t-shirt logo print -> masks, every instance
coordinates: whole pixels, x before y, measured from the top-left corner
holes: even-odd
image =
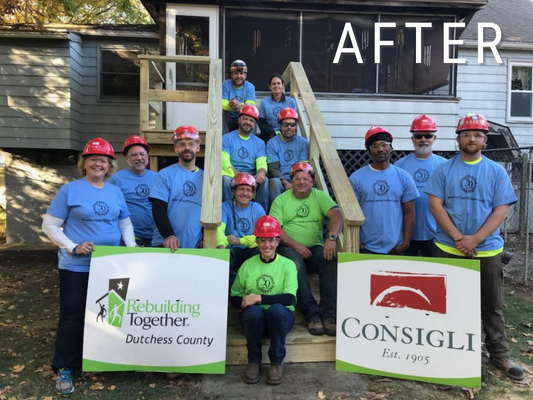
[[[466,193],[472,193],[477,187],[477,181],[475,177],[471,175],[465,175],[460,181],[460,189]]]
[[[430,177],[430,174],[427,169],[421,168],[417,170],[416,170],[413,175],[414,180],[419,183],[423,183],[427,182]]]
[[[244,233],[246,233],[250,231],[251,225],[250,221],[248,219],[244,218],[240,218],[237,223],[238,223],[239,230]]]
[[[150,192],[148,185],[144,184],[138,184],[135,190],[136,195],[141,198],[146,198],[149,196]]]
[[[195,195],[197,192],[197,188],[194,182],[190,181],[186,181],[183,185],[183,192],[187,197],[191,197]]]
[[[263,293],[269,293],[274,289],[275,285],[275,284],[274,280],[272,276],[267,274],[263,274],[258,277],[256,281],[256,285],[257,289]]]
[[[286,150],[284,153],[284,159],[287,163],[288,162],[292,161],[294,156],[294,152],[291,150]]]
[[[274,110],[273,108],[272,113],[273,117],[277,119],[280,112],[282,108],[283,107],[276,106],[278,107],[274,107]]]
[[[101,201],[96,201],[93,205],[93,210],[95,214],[101,217],[107,215],[110,210],[110,207],[105,202]]]
[[[238,156],[242,159],[244,159],[248,158],[249,154],[246,148],[242,147],[238,150]]]
[[[377,180],[373,185],[373,190],[375,194],[379,196],[383,196],[387,194],[388,193],[390,189],[389,185],[386,181],[382,180]]]
[[[310,212],[309,207],[305,204],[298,209],[297,213],[298,217],[302,218],[306,218],[308,217]]]

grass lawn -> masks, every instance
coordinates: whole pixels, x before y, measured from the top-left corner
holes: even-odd
[[[52,359],[58,313],[58,290],[57,261],[55,253],[50,251],[12,251],[0,251],[0,400],[24,399],[43,400],[57,399],[54,388],[55,376],[49,366]],[[397,399],[401,400],[430,399],[459,399],[472,398],[501,400],[512,399],[533,399],[533,390],[529,382],[533,376],[528,372],[526,382],[518,384],[502,376],[483,357],[483,385],[478,394],[457,388],[363,375],[350,374],[361,382],[362,387],[359,393],[347,393],[333,397],[319,393],[312,397],[299,395],[297,386],[292,387],[289,380],[280,385],[289,395],[278,395],[274,388],[267,388],[264,384],[246,386],[239,381],[240,390],[248,390],[250,394],[247,398],[306,399]],[[232,399],[232,391],[222,391],[214,397],[203,397],[202,392],[202,375],[125,372],[127,373],[98,373],[84,374],[76,385],[76,392],[69,397],[73,399],[190,399],[205,398]],[[508,284],[505,310],[514,359],[526,367],[528,371],[533,371],[533,291],[522,286],[512,286]],[[333,363],[325,363],[323,368],[334,368]],[[230,373],[237,375],[240,370],[233,368]]]

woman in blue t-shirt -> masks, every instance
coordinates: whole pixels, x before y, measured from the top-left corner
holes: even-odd
[[[52,367],[58,375],[56,388],[60,394],[68,394],[74,392],[73,373],[81,370],[85,310],[91,253],[96,245],[105,245],[118,246],[122,237],[127,246],[135,247],[135,240],[133,228],[123,194],[119,188],[111,184],[107,184],[106,180],[117,168],[114,152],[110,143],[98,137],[87,143],[77,167],[85,177],[62,186],[52,201],[43,220],[43,231],[58,248],[60,288],[60,312],[55,351]],[[104,306],[102,317],[107,313]]]

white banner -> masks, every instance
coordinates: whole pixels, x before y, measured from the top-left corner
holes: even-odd
[[[479,274],[479,261],[470,260],[368,255],[340,253],[339,257],[336,368],[341,370],[467,387],[481,387],[480,279]]]
[[[229,251],[223,250],[180,249],[174,253],[162,248],[134,248],[97,246],[92,256],[87,299],[83,356],[83,371],[119,371],[136,370],[170,372],[207,373],[225,373],[225,365],[229,272]]]

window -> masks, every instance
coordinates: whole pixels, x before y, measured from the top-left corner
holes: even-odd
[[[532,84],[533,64],[513,64],[510,65],[511,73],[509,96],[509,118],[514,119],[524,119],[529,120],[533,119],[533,89]]]
[[[248,80],[254,84],[257,90],[268,91],[268,78],[274,73],[282,74],[290,61],[299,61],[300,36],[299,31],[299,12],[281,11],[271,12],[267,11],[231,10],[226,10],[225,29],[225,57],[226,73],[228,73],[231,62],[236,59],[241,59],[247,63],[248,69]]]
[[[137,55],[140,52],[136,50],[100,49],[99,55],[100,55],[99,65],[100,69],[99,78],[99,100],[105,100],[134,101],[139,99],[140,93],[140,67],[137,61]]]
[[[304,67],[312,88],[315,92],[332,93],[371,93],[421,95],[453,95],[452,77],[456,68],[454,64],[443,64],[443,22],[454,22],[453,17],[400,16],[392,15],[332,13],[226,9],[225,18],[225,64],[227,73],[232,59],[243,59],[248,65],[248,78],[259,90],[268,91],[268,77],[275,72],[282,73],[290,61],[301,61]],[[344,54],[338,64],[332,64],[346,21],[351,24],[363,61],[360,65],[354,55]],[[381,30],[381,40],[393,40],[395,45],[381,47],[381,64],[375,64],[374,45],[374,24],[378,21],[396,23],[396,28]],[[422,61],[419,65],[415,63],[415,28],[405,28],[405,22],[432,22],[432,28],[423,28],[422,33]]]
[[[442,19],[423,17],[412,17],[382,16],[381,22],[395,22],[397,27],[381,30],[382,40],[390,40],[394,42],[394,46],[382,46],[381,51],[381,62],[379,66],[379,93],[400,94],[412,94],[451,95],[450,77],[452,73],[452,65],[443,63],[443,22],[453,22],[452,18]],[[433,27],[422,29],[422,63],[416,63],[416,50],[415,45],[416,41],[415,28],[405,28],[405,22],[430,22]]]

